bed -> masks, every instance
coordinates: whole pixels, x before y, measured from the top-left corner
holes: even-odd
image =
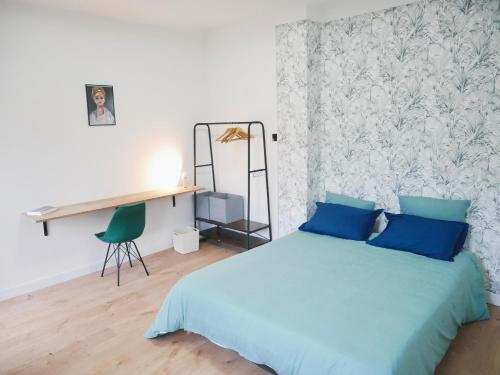
[[[222,347],[233,349],[252,362],[268,366],[281,375],[292,374],[310,375],[331,374],[431,374],[444,355],[459,326],[467,322],[488,319],[482,275],[475,257],[469,251],[463,251],[451,262],[436,260],[406,252],[377,248],[362,242],[303,232],[295,232],[278,240],[219,262],[185,276],[172,288],[152,325],[144,335],[148,339],[182,329],[200,334]]]

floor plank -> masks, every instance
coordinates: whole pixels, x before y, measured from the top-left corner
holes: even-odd
[[[12,299],[0,303],[0,374],[173,374],[217,375],[224,374],[263,375],[268,373],[229,350],[220,348],[199,335],[179,332],[153,340],[145,340],[142,335],[152,321],[168,291],[180,277],[204,266],[235,254],[231,251],[205,243],[200,252],[184,255],[168,250],[144,258],[152,275],[147,278],[140,264],[122,268],[121,286],[116,288],[116,268],[107,268],[104,279],[95,273]],[[461,328],[449,351],[437,369],[436,374],[445,375],[500,374],[500,308],[490,306],[491,317],[489,321],[472,323]]]

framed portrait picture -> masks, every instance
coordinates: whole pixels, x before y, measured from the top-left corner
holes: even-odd
[[[95,126],[116,125],[113,86],[109,85],[103,85],[85,84],[86,91],[88,118],[88,122],[89,126]]]

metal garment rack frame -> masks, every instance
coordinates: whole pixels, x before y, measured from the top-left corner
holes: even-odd
[[[246,220],[242,220],[232,223],[225,224],[202,218],[197,218],[197,209],[196,192],[194,192],[194,226],[198,228],[198,222],[205,222],[216,226],[215,232],[216,236],[211,235],[210,229],[199,232],[206,237],[211,238],[215,237],[219,241],[225,242],[224,237],[221,233],[226,231],[226,235],[232,235],[234,239],[237,233],[243,233],[246,238],[246,248],[247,250],[265,243],[272,241],[272,230],[270,209],[269,188],[265,131],[264,124],[259,121],[249,121],[245,122],[226,122],[204,123],[196,123],[193,128],[194,156],[194,185],[196,185],[198,168],[211,167],[212,177],[213,191],[216,192],[216,188],[212,141],[211,130],[211,126],[247,125],[247,133],[248,135],[247,146],[247,215]],[[267,211],[268,223],[266,224],[250,221],[250,215],[251,193],[250,180],[252,174],[258,172],[265,172],[267,207]],[[264,159],[264,168],[251,170],[251,154],[250,139],[252,126],[260,126],[262,133],[262,140]],[[197,137],[196,132],[198,127],[203,127],[207,127],[210,156],[210,163],[197,165]],[[264,229],[268,229],[269,237],[265,238],[256,233]],[[259,237],[251,235],[255,232]],[[254,246],[250,246],[252,241]]]

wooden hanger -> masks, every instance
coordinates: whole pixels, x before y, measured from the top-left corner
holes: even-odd
[[[249,139],[249,135],[242,129],[238,127],[235,132],[233,136],[229,141],[238,140],[245,140]]]
[[[249,137],[247,133],[242,129],[239,127],[235,127],[237,128],[229,128],[219,137],[215,140],[222,143],[226,143],[238,140],[247,140]]]
[[[236,128],[227,128],[225,132],[219,137],[215,140],[223,143],[227,143],[229,139],[233,136],[236,131]]]

